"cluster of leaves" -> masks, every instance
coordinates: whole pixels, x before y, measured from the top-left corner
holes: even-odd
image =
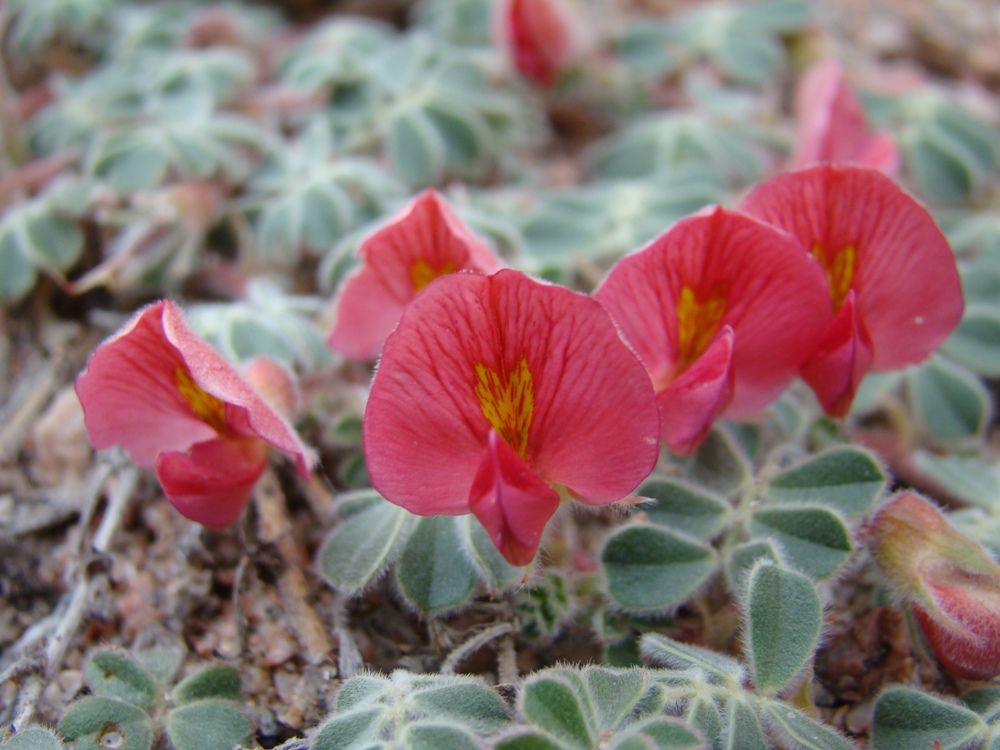
[[[231,667],[218,665],[204,667],[190,674],[167,691],[184,655],[180,648],[156,647],[131,656],[122,650],[100,649],[91,654],[83,677],[92,694],[69,705],[60,722],[60,734],[78,750],[114,748],[121,750],[151,750],[162,731],[174,750],[229,750],[237,746],[248,746],[254,728],[241,708],[242,698],[239,673]],[[5,750],[58,750],[64,746],[54,733],[39,727],[30,727],[18,733],[0,745]]]

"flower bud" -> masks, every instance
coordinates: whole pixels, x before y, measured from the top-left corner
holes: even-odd
[[[1000,567],[982,546],[955,529],[934,505],[912,492],[901,492],[882,507],[865,530],[869,548],[878,566],[910,606],[930,646],[944,667],[955,676],[972,679],[988,679],[1000,674]]]

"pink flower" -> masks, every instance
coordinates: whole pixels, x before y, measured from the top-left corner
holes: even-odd
[[[215,350],[190,330],[180,310],[168,299],[142,309],[116,334],[99,346],[75,382],[91,441],[98,450],[120,444],[140,467],[153,467],[167,497],[183,516],[215,530],[233,524],[246,505],[253,487],[266,465],[268,444],[294,459],[301,475],[306,478],[316,459],[286,420]],[[278,409],[293,403],[291,381],[280,366],[262,359],[248,364],[247,375],[260,380],[283,402]]]
[[[844,80],[842,67],[837,60],[831,59],[814,65],[802,78],[796,92],[796,114],[798,129],[796,149],[791,162],[793,168],[800,168],[816,162],[852,163],[880,170],[891,176],[898,172],[900,165],[900,153],[890,135],[871,130],[862,104]]]
[[[389,337],[374,379],[364,418],[363,433],[366,460],[373,486],[390,501],[420,515],[473,513],[483,524],[498,549],[511,564],[524,565],[533,560],[545,525],[558,507],[563,491],[589,505],[616,502],[634,489],[650,472],[658,455],[658,419],[652,390],[642,365],[622,341],[609,317],[595,300],[507,269],[490,276],[457,273],[434,282],[408,306],[395,332]]]
[[[829,319],[821,270],[788,235],[749,217],[719,207],[681,221],[644,248],[618,261],[593,295],[611,315],[648,370],[659,404],[664,442],[675,453],[688,454],[698,446],[718,416],[741,418],[754,414],[777,397],[794,376]]]
[[[430,282],[440,276],[463,270],[491,273],[503,266],[503,262],[456,217],[436,191],[428,190],[418,196],[392,220],[365,240],[355,252],[363,262],[344,282],[336,301],[337,319],[327,342],[332,349],[357,360],[370,360],[378,356],[387,337],[396,325],[406,304]]]
[[[559,0],[500,0],[497,21],[500,39],[514,65],[520,74],[542,88],[550,88],[556,84],[563,73],[578,56],[580,43],[580,34],[570,10]]]
[[[957,676],[972,679],[989,679],[1000,674],[1000,568],[983,547],[954,528],[934,505],[912,492],[902,492],[885,504],[862,532],[877,564],[903,599],[909,603],[930,647],[947,670]]]
[[[887,371],[920,362],[942,343],[961,319],[964,303],[958,272],[951,248],[929,213],[885,175],[873,169],[846,165],[822,165],[777,176],[757,187],[745,200],[740,208],[792,234],[826,272],[832,320],[801,371],[829,415],[842,416],[848,412],[861,379],[869,371]]]

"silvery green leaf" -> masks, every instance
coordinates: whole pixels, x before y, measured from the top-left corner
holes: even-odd
[[[730,495],[747,486],[752,477],[752,470],[748,457],[733,437],[724,427],[716,426],[708,434],[703,442],[692,456],[678,461],[686,478],[695,483],[724,495]]]
[[[239,672],[232,667],[224,665],[211,665],[203,668],[189,675],[176,685],[171,694],[172,700],[175,705],[179,706],[207,699],[215,699],[239,702],[243,698],[241,688]]]
[[[995,467],[983,456],[964,456],[953,454],[940,455],[923,450],[918,450],[913,453],[912,459],[916,468],[936,482],[946,487],[949,492],[959,497],[964,501],[989,510],[1000,510],[1000,478]]]
[[[408,705],[409,709],[429,719],[446,719],[478,734],[485,735],[494,733],[510,722],[505,703],[498,693],[475,679],[464,677],[455,677],[447,681],[440,679],[433,684],[414,690]]]
[[[883,693],[876,702],[871,740],[873,750],[921,750],[937,743],[941,750],[954,750],[967,746],[972,740],[982,737],[986,728],[983,718],[965,706],[945,701],[924,692],[910,688],[894,687]]]
[[[749,703],[740,697],[733,697],[727,702],[725,719],[726,723],[723,746],[723,750],[767,750],[768,746],[764,738],[759,719],[755,710]]]
[[[394,567],[394,578],[398,589],[412,606],[426,615],[455,609],[466,603],[474,591],[476,580],[476,572],[471,562],[464,555],[455,553],[461,548],[461,539],[455,517],[447,516],[430,516],[417,519],[409,536],[400,551]]]
[[[0,750],[60,750],[64,747],[59,740],[50,730],[36,726],[30,726],[23,729],[0,744]]]
[[[647,679],[643,672],[634,669],[628,670],[590,666],[583,670],[583,676],[591,696],[591,702],[595,710],[595,725],[602,729],[615,729],[632,711],[643,695],[647,687]]]
[[[165,725],[166,731],[174,750],[232,750],[236,747],[244,747],[249,745],[253,732],[253,726],[238,706],[228,701],[212,699],[204,699],[188,703],[172,710],[167,715]]]
[[[715,572],[717,565],[714,550],[697,540],[653,525],[630,525],[618,529],[610,535],[601,554],[609,593],[616,606],[632,611],[658,611],[682,603],[698,589]]]
[[[541,673],[528,678],[521,690],[520,703],[522,713],[531,725],[543,729],[557,739],[560,744],[575,750],[591,750],[594,745],[593,730],[588,719],[587,712],[577,692],[567,680],[547,673]]]
[[[388,717],[386,707],[377,706],[371,708],[363,709],[335,715],[322,724],[312,741],[311,750],[363,750],[372,747]]]
[[[507,562],[496,548],[485,529],[471,513],[459,518],[457,522],[462,538],[464,551],[469,555],[476,568],[480,578],[484,580],[491,590],[496,592],[522,581],[525,575],[525,568],[516,567]]]
[[[886,489],[888,479],[881,465],[872,454],[858,447],[848,446],[829,450],[782,471],[768,480],[765,489],[768,499],[780,503],[820,503],[848,516],[866,512]]]
[[[1000,306],[994,303],[974,303],[967,306],[961,321],[946,341],[942,344],[941,351],[956,361],[982,376],[993,377],[1000,376]]]
[[[613,750],[648,750],[652,747],[656,750],[706,750],[711,746],[690,726],[678,718],[668,717],[657,717],[634,724],[615,736],[625,736],[622,741],[613,745]]]
[[[803,575],[767,562],[757,563],[749,576],[745,598],[746,641],[755,685],[760,692],[766,695],[779,693],[790,685],[801,673],[812,656],[818,644],[823,622],[823,608],[819,596],[810,580]]]
[[[801,750],[856,750],[856,745],[843,737],[830,728],[815,721],[790,705],[776,701],[766,701],[763,708],[762,717],[768,725],[791,746]],[[903,750],[895,745],[893,750]]]
[[[730,551],[725,566],[727,581],[731,590],[736,591],[742,591],[745,587],[747,575],[758,560],[766,560],[778,564],[785,563],[776,545],[770,539],[760,539],[746,542],[736,546]]]
[[[121,700],[142,708],[147,708],[153,705],[157,692],[156,685],[150,677],[126,652],[115,649],[100,649],[93,654],[85,669],[84,676],[87,683],[96,695]]]
[[[688,701],[683,719],[700,733],[708,742],[709,748],[717,745],[721,739],[723,729],[722,718],[719,708],[711,698],[698,696]]]
[[[154,735],[152,723],[147,713],[135,705],[111,698],[91,696],[82,699],[69,706],[60,721],[60,730],[63,736],[74,743],[76,750],[105,750],[111,746],[120,750],[151,750]]]
[[[962,696],[962,701],[970,708],[977,713],[988,723],[993,724],[1000,716],[1000,687],[994,686],[987,686],[974,689]]]
[[[981,381],[966,369],[937,355],[924,363],[906,370],[906,386],[910,402],[918,418],[929,434],[936,440],[947,442],[971,439],[980,435],[988,422],[992,409],[990,394]]]
[[[461,726],[434,721],[417,721],[407,723],[400,736],[400,747],[404,750],[439,750],[446,748],[457,750],[478,750],[481,746],[471,734]]]
[[[709,676],[711,680],[724,683],[732,681],[738,683],[742,682],[746,670],[737,660],[715,651],[679,642],[658,634],[647,634],[642,637],[641,646],[643,654],[655,662],[660,663],[677,670],[697,670]]]
[[[493,750],[566,750],[566,745],[557,741],[545,733],[538,730],[528,729],[519,729],[512,733],[504,736],[497,740],[493,746]]]
[[[670,478],[652,478],[645,481],[636,491],[636,495],[650,499],[652,503],[643,503],[639,507],[651,522],[688,534],[704,541],[712,539],[724,528],[729,518],[731,507],[725,498],[692,485]]]
[[[749,529],[753,537],[773,540],[789,564],[814,578],[822,578],[832,575],[850,559],[854,549],[850,531],[845,522],[838,514],[827,508],[819,506],[791,506],[787,507],[766,507],[756,510],[751,517]]]
[[[350,594],[360,591],[373,581],[386,567],[398,542],[405,539],[409,530],[415,523],[414,517],[402,508],[386,501],[372,491],[371,502],[343,520],[337,525],[321,547],[318,558],[320,571],[326,581],[339,590]]]

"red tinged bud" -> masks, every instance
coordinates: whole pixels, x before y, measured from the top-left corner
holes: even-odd
[[[1000,673],[1000,566],[983,547],[954,528],[934,505],[912,492],[901,492],[883,506],[863,532],[876,563],[900,595],[910,606],[930,646],[945,669],[956,676],[971,679],[991,679]]]

